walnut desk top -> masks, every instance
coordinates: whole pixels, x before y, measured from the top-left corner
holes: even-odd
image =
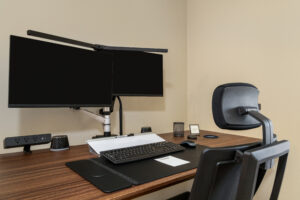
[[[87,144],[86,145],[71,146],[70,150],[58,152],[52,152],[47,149],[33,151],[33,154],[24,154],[24,152],[4,154],[0,154],[0,199],[7,200],[24,199],[33,200],[43,200],[48,199],[52,200],[63,199],[78,199],[83,200],[87,199],[91,200],[98,199],[129,199],[149,193],[190,179],[195,177],[196,169],[194,169],[170,176],[137,186],[111,193],[105,193],[101,191],[67,167],[65,165],[66,162],[91,158],[96,157],[89,153]],[[255,142],[259,141],[259,139],[234,135],[205,131],[201,131],[201,136],[199,136],[196,142],[199,144],[210,147],[218,147],[231,146]],[[188,138],[186,137],[175,138],[172,133],[160,134],[160,136],[167,140],[175,143],[179,143]],[[217,139],[208,139],[201,137],[205,134],[214,134],[220,137]],[[186,136],[189,133],[185,132]]]

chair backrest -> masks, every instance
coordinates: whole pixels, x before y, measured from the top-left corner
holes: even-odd
[[[244,145],[228,147],[216,148],[209,148],[205,149],[202,153],[197,171],[192,188],[190,196],[190,200],[233,200],[236,195],[239,181],[240,177],[241,169],[242,164],[237,157],[236,152],[242,152],[261,146],[261,143],[253,143]]]
[[[254,108],[258,110],[259,109],[258,98],[259,93],[258,89],[254,86],[250,84],[246,83],[230,83],[224,84],[219,86],[214,90],[212,100],[212,104],[213,118],[215,122],[218,127],[223,129],[240,130],[250,129],[258,127],[262,124],[252,117],[248,115],[241,116],[238,112],[237,108],[242,107],[249,107]]]

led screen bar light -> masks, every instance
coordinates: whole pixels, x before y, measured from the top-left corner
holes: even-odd
[[[27,33],[27,35],[38,37],[42,38],[56,41],[61,42],[67,43],[80,46],[91,48],[95,50],[111,50],[130,51],[135,51],[148,52],[167,53],[168,51],[168,49],[153,48],[149,48],[131,47],[123,47],[109,46],[97,44],[93,44],[80,41],[67,38],[49,34],[36,31],[32,30],[28,30]]]

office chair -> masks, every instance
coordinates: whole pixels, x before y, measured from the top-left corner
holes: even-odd
[[[185,199],[194,200],[251,200],[259,187],[267,170],[273,166],[273,160],[279,158],[276,175],[270,199],[275,200],[278,198],[287,160],[289,149],[289,141],[283,141],[277,142],[273,132],[271,121],[259,112],[258,97],[258,91],[256,87],[250,84],[242,83],[231,83],[222,85],[216,88],[213,95],[212,104],[213,114],[214,120],[217,126],[223,129],[238,130],[252,129],[263,125],[263,138],[262,142],[221,148],[207,148],[203,150],[194,180],[191,192],[186,192],[171,198],[168,200],[181,200]]]

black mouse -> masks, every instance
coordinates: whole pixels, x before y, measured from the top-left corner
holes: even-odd
[[[187,141],[183,141],[183,142],[179,144],[182,146],[190,148],[195,148],[196,147],[196,143],[192,142],[194,141],[185,140]]]

